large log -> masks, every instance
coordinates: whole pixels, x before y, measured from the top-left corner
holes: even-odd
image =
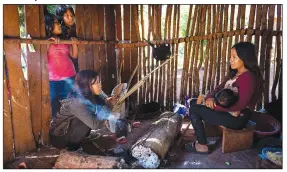
[[[178,115],[171,112],[166,112],[160,115],[160,119],[154,122],[148,132],[137,141],[131,148],[132,156],[139,160],[139,164],[146,168],[156,168],[160,165],[160,160],[164,158],[169,149],[173,145],[174,141],[180,130],[182,122],[182,118]]]
[[[64,150],[62,150],[55,164],[54,168],[59,169],[87,169],[87,168],[91,169],[95,168],[96,169],[110,169],[117,168],[118,163],[120,162],[120,158],[118,157],[102,156],[83,154],[75,152],[71,152]]]

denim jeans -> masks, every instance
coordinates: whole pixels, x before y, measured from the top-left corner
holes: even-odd
[[[64,80],[58,81],[49,81],[50,87],[50,95],[51,103],[52,113],[52,117],[54,117],[56,113],[59,109],[60,107],[60,103],[59,101],[63,99],[67,98],[68,93],[71,91],[72,91],[74,84],[74,78],[76,77],[72,77]]]

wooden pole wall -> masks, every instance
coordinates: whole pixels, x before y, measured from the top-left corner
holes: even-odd
[[[181,5],[167,5],[165,13],[162,5],[126,5],[76,5],[77,33],[79,40],[92,41],[84,44],[79,43],[79,61],[80,69],[92,69],[100,72],[104,91],[108,94],[117,83],[127,82],[138,63],[139,67],[130,88],[140,79],[163,62],[157,62],[152,56],[152,49],[142,38],[150,40],[158,45],[166,41],[171,44],[171,50],[174,57],[167,65],[151,75],[140,89],[131,96],[134,104],[141,104],[146,102],[155,101],[159,102],[161,106],[171,110],[174,103],[183,100],[184,95],[195,96],[201,93],[205,94],[207,90],[211,91],[224,80],[229,70],[229,63],[232,45],[240,41],[249,41],[254,42],[259,65],[264,79],[265,90],[263,99],[265,104],[270,101],[270,92],[272,100],[282,95],[282,5],[251,5],[249,11],[246,5],[215,5],[189,5],[188,20],[184,29],[186,33],[180,38],[182,15]],[[28,80],[26,81],[22,71],[20,41],[4,41],[5,60],[8,73],[5,80],[9,80],[9,85],[4,90],[11,92],[11,104],[7,103],[9,98],[8,94],[4,95],[5,123],[4,127],[5,139],[4,146],[7,150],[4,156],[4,160],[11,160],[13,149],[8,145],[12,138],[15,145],[15,155],[35,149],[37,144],[45,144],[49,142],[48,136],[49,124],[51,116],[47,62],[47,45],[39,39],[45,39],[43,5],[26,5],[25,9],[26,29],[32,38],[38,39],[33,42],[36,52],[28,52]],[[17,5],[5,5],[4,12],[4,38],[19,38],[19,17]],[[183,43],[183,65],[181,81],[177,82],[180,60],[180,48],[179,43]],[[257,103],[257,109],[262,108],[262,102]],[[275,8],[277,12],[277,20],[274,20]],[[272,65],[274,69],[274,75],[270,74]],[[176,93],[180,87],[180,94]],[[247,16],[249,21],[244,21]],[[165,14],[165,20],[161,19]],[[200,70],[203,65],[204,71]],[[122,67],[122,71],[118,70]]]
[[[4,48],[9,80],[9,85],[11,97],[12,116],[12,120],[14,139],[15,152],[16,156],[17,156],[25,152],[35,150],[36,148],[32,130],[31,115],[28,92],[28,84],[24,76],[22,71],[21,58],[21,49],[19,43],[15,44],[11,43],[4,43]],[[3,9],[4,19],[3,26],[4,24],[4,36],[20,37],[19,18],[18,10],[17,5],[5,5]]]

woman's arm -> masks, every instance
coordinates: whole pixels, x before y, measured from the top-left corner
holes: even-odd
[[[205,97],[205,101],[206,100],[209,98],[214,98],[216,93],[224,88],[226,82],[224,82],[219,85],[211,92]]]
[[[215,109],[216,110],[228,112],[229,111],[240,111],[247,107],[255,92],[256,84],[255,78],[253,77],[251,73],[247,74],[239,76],[235,83],[237,84],[239,92],[238,91],[239,99],[236,104],[229,108],[223,108],[219,106],[216,106]]]
[[[77,44],[73,44],[70,46],[69,53],[70,57],[74,58],[72,59],[77,59],[78,57],[78,48]],[[77,41],[77,38],[73,37],[70,39],[73,41]]]

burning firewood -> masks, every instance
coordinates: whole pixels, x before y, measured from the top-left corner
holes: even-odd
[[[182,118],[178,115],[171,112],[166,112],[160,115],[160,119],[154,122],[151,127],[149,131],[134,144],[131,148],[131,152],[133,157],[135,157],[144,168],[156,168],[159,166],[161,159],[163,159],[171,146],[174,142],[176,137],[179,133],[182,122]]]

